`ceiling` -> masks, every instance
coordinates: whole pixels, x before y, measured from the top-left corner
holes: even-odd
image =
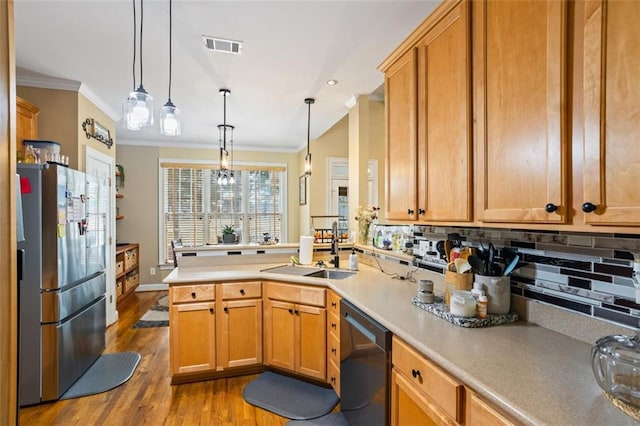
[[[118,143],[176,146],[218,145],[218,124],[223,123],[223,98],[219,93],[219,88],[228,88],[232,93],[227,98],[227,124],[235,125],[234,150],[297,151],[306,146],[308,108],[304,101],[308,96],[317,99],[311,107],[310,138],[315,139],[348,113],[347,101],[358,95],[382,96],[383,74],[376,68],[437,5],[440,1],[361,1],[357,0],[329,1],[209,1],[173,0],[173,58],[171,99],[182,112],[182,136],[172,138],[159,135],[159,110],[168,98],[169,0],[146,0],[144,5],[143,48],[143,81],[145,89],[154,97],[156,124],[136,133],[118,125],[116,135]],[[131,0],[15,0],[15,41],[18,85],[26,77],[34,76],[79,82],[95,103],[116,120],[120,120],[122,102],[133,88],[133,6]],[[206,50],[201,39],[203,35],[243,41],[242,55],[233,55]],[[328,79],[337,79],[338,85],[327,86]],[[139,82],[139,61],[136,68],[136,86]],[[136,1],[137,12],[140,17],[140,3]]]

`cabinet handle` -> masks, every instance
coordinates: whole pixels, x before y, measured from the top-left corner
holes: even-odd
[[[288,312],[291,314],[293,314],[293,309],[288,309]]]
[[[423,215],[425,214],[425,210],[421,208],[418,209],[418,213],[419,215]]]
[[[590,213],[595,211],[597,206],[592,203],[588,202],[586,202],[582,204],[582,211],[585,213]]]
[[[331,352],[334,354],[338,353],[337,352],[337,349],[335,348],[331,348]]]
[[[225,313],[228,313],[229,311],[228,307],[225,306],[223,309]]]
[[[331,304],[332,308],[336,308],[337,305],[336,302],[332,302]]]
[[[334,384],[336,383],[336,379],[335,377],[331,377],[330,381],[332,381],[330,382]]]
[[[294,310],[294,313],[297,315],[299,315],[299,310]]]
[[[545,211],[548,213],[552,213],[558,210],[558,206],[552,203],[547,203],[545,207]]]
[[[195,299],[196,298],[196,294],[197,293],[193,292],[191,293],[191,297]]]
[[[243,295],[245,294],[245,290],[244,289],[240,289],[240,294]]]
[[[410,215],[413,215],[414,214],[414,210],[412,209],[407,209],[407,213]]]
[[[331,323],[331,327],[335,330],[337,329],[337,324],[335,323]]]
[[[209,308],[209,312],[212,314],[216,313],[215,312],[214,308]]]
[[[419,370],[413,369],[412,370],[412,376],[415,378],[419,377],[420,375],[421,377],[421,374]]]

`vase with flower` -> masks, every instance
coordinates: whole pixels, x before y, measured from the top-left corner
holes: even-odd
[[[357,213],[355,218],[358,222],[358,244],[370,244],[370,228],[373,223],[377,220],[379,207],[371,206],[363,207],[365,206],[361,206],[357,208]]]

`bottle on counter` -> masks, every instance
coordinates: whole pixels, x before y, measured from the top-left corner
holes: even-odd
[[[356,250],[352,248],[352,251],[349,257],[349,269],[353,271],[357,270],[358,268],[358,257],[355,251]]]
[[[471,292],[474,298],[478,301],[480,296],[484,295],[485,294],[482,288],[483,287],[482,283],[478,282],[474,282],[473,285]]]
[[[486,295],[482,294],[483,295],[480,295],[477,301],[477,316],[482,319],[487,317],[487,311],[488,299]]]

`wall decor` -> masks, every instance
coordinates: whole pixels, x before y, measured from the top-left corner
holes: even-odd
[[[302,205],[306,205],[307,203],[306,187],[307,185],[307,175],[305,174],[300,176],[299,181],[299,204]]]
[[[108,129],[95,120],[91,118],[87,118],[82,124],[83,129],[87,138],[87,139],[94,138],[99,141],[105,144],[110,149],[113,144],[113,140],[110,136],[110,133]]]

